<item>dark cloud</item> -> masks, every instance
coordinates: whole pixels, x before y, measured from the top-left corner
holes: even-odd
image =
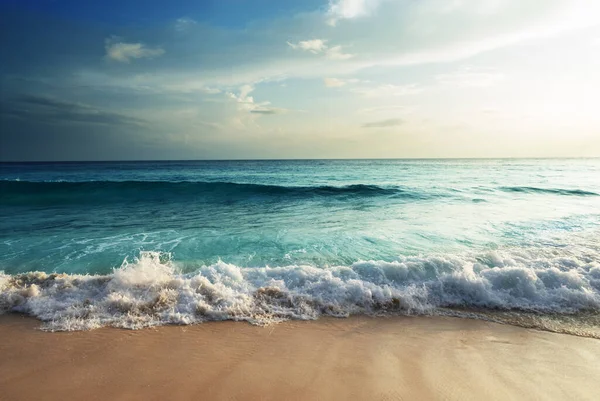
[[[89,124],[142,126],[146,125],[144,121],[136,118],[113,112],[102,110],[85,104],[70,102],[50,97],[31,95],[23,95],[9,101],[5,101],[0,104],[0,115],[4,118],[17,118],[35,121],[39,123],[54,124],[84,123]]]
[[[388,120],[384,120],[367,123],[362,126],[364,128],[382,128],[399,126],[403,124],[403,120],[399,119],[386,119]]]
[[[278,108],[257,108],[259,109],[254,109],[249,112],[255,114],[268,115],[283,114],[288,111],[287,110]]]

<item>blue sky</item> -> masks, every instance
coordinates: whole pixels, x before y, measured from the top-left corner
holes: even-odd
[[[224,27],[243,28],[248,22],[292,15],[303,12],[310,12],[320,8],[325,9],[327,4],[320,0],[288,1],[256,0],[231,0],[209,1],[187,0],[128,0],[87,1],[75,0],[2,0],[8,9],[42,13],[73,20],[119,25],[124,24],[162,24],[166,21],[173,20],[186,16],[200,22],[204,22]]]
[[[594,0],[417,0],[329,0],[312,1],[229,0],[213,1],[130,1],[4,0],[0,2],[0,160],[216,159],[249,158],[457,157],[559,157],[600,156],[600,92],[600,4]]]

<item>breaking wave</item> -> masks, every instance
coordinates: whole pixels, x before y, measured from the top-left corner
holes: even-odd
[[[477,255],[413,257],[404,257],[395,262],[363,261],[347,266],[326,267],[302,266],[247,268],[221,262],[208,266],[202,266],[192,273],[181,273],[169,254],[143,251],[133,263],[126,261],[110,275],[73,275],[36,272],[13,275],[0,274],[0,313],[14,312],[27,314],[42,320],[46,330],[87,330],[107,326],[135,329],[166,324],[192,324],[217,320],[245,321],[262,325],[293,319],[315,319],[324,315],[343,317],[355,314],[392,314],[421,315],[440,314],[480,318],[507,323],[600,338],[600,304],[600,267],[598,249],[587,249],[575,255],[559,249],[520,248]],[[585,324],[572,324],[578,316],[587,316]]]

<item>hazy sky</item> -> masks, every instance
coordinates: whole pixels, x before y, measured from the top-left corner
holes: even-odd
[[[0,160],[57,160],[410,157],[509,157],[600,156],[600,0],[116,0],[1,0],[0,5]]]

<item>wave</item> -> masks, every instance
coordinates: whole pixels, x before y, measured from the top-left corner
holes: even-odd
[[[13,181],[0,181],[0,204],[35,204],[91,202],[112,202],[138,200],[143,201],[170,200],[187,200],[194,198],[226,197],[230,200],[240,197],[246,198],[254,196],[259,197],[368,197],[387,196],[406,199],[427,199],[430,195],[397,187],[386,187],[361,184],[342,186],[287,186],[224,182],[194,182],[140,181],[97,181],[75,182],[58,181],[48,182]]]
[[[133,262],[126,261],[110,275],[73,275],[36,272],[14,275],[0,274],[0,313],[17,312],[32,315],[43,321],[46,330],[86,330],[107,326],[135,329],[166,324],[192,324],[216,320],[247,321],[256,324],[267,324],[292,319],[315,319],[323,315],[344,317],[355,314],[404,314],[409,315],[446,314],[503,321],[514,324],[549,329],[548,316],[566,317],[585,313],[597,319],[599,326],[588,330],[572,329],[573,325],[559,325],[564,332],[600,337],[600,267],[598,250],[587,250],[574,255],[564,250],[531,248],[501,251],[469,256],[404,257],[395,262],[363,261],[351,265],[322,268],[298,265],[279,267],[245,268],[222,262],[202,267],[191,273],[181,273],[169,255],[156,252],[144,252]]]
[[[391,185],[385,186],[362,184],[339,186],[324,185],[310,186],[290,186],[227,182],[181,181],[177,182],[163,181],[46,181],[40,182],[13,180],[0,180],[0,205],[27,205],[31,206],[62,205],[83,203],[90,204],[145,202],[185,202],[199,200],[228,203],[240,200],[257,199],[286,199],[335,198],[343,200],[362,198],[384,197],[402,201],[414,201],[434,199],[446,197],[457,197],[446,191],[425,191],[418,189]],[[499,187],[499,191],[516,193],[564,195],[569,196],[600,196],[598,193],[576,189],[559,189],[516,186],[518,187]],[[472,202],[485,202],[485,199],[475,198]]]
[[[564,195],[569,196],[600,196],[600,194],[593,192],[583,190],[575,189],[576,190],[568,189],[545,188],[533,187],[525,187],[518,186],[516,187],[501,187],[500,190],[507,192],[519,193],[540,194]]]

